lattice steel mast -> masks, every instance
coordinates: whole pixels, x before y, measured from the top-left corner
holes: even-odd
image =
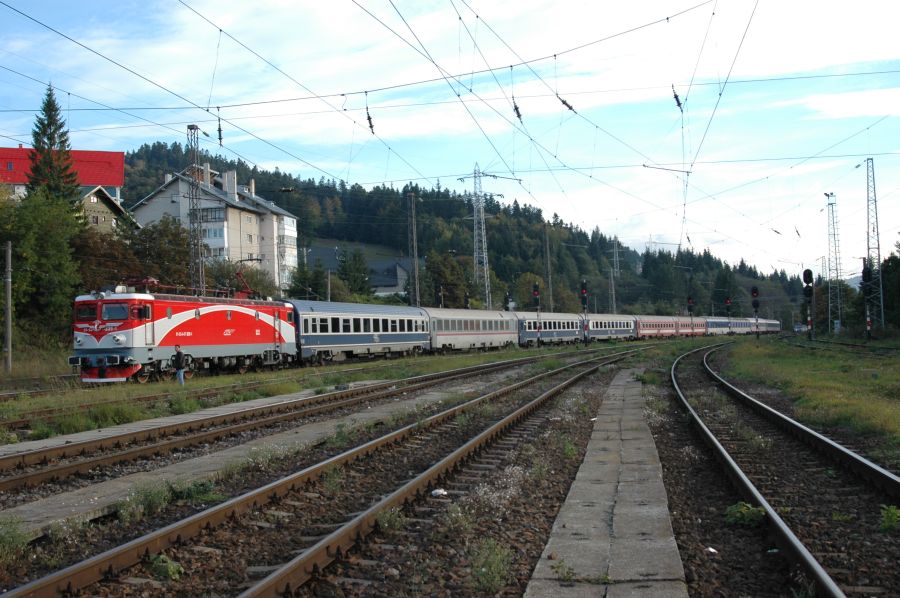
[[[867,230],[867,263],[870,273],[870,280],[864,283],[864,294],[866,305],[866,316],[871,319],[872,328],[879,326],[883,329],[885,325],[883,295],[881,271],[880,242],[880,231],[878,221],[874,169],[874,163],[872,158],[867,158],[867,203],[868,207]]]
[[[482,174],[477,163],[473,174],[474,184],[473,209],[474,269],[474,281],[483,298],[485,309],[491,310],[492,306],[486,232],[485,231],[484,198],[481,181]]]
[[[828,275],[829,305],[828,309],[829,319],[829,330],[836,333],[840,332],[842,317],[842,279],[836,208],[835,193],[825,193],[828,203]]]
[[[199,184],[199,126],[190,123],[187,127],[187,135],[188,155],[191,163],[189,167],[190,177],[188,210],[189,222],[189,245],[190,249],[189,272],[191,286],[200,296],[205,295],[204,253],[202,235]]]
[[[416,197],[414,193],[408,193],[408,233],[409,253],[412,259],[412,280],[410,284],[410,305],[420,307],[420,292],[418,262],[417,235],[416,210]]]

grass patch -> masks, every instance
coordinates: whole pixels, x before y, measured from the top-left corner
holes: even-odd
[[[510,549],[501,545],[492,538],[487,538],[480,541],[475,545],[471,555],[472,581],[474,588],[478,591],[493,595],[499,592],[509,581],[511,574],[512,553]]]
[[[21,523],[18,519],[8,516],[4,516],[0,518],[0,565],[9,566],[21,559],[25,554],[28,543],[28,537],[22,529]]]
[[[380,529],[386,532],[393,532],[402,531],[408,524],[408,519],[401,511],[401,510],[395,507],[381,512],[377,517],[377,522]]]
[[[895,505],[881,505],[881,523],[880,527],[881,531],[888,533],[895,533],[900,531],[900,509]]]
[[[824,427],[848,428],[856,433],[877,437],[882,445],[881,450],[887,460],[900,459],[900,358],[831,351],[811,351],[781,343],[736,343],[731,350],[732,357],[726,376],[733,378],[776,387],[795,399],[795,416],[803,422]]]
[[[152,574],[158,579],[175,581],[179,580],[184,573],[184,569],[180,564],[163,554],[158,554],[153,556],[149,560],[148,567]]]
[[[160,512],[171,502],[172,494],[169,484],[161,482],[155,483],[137,484],[130,495],[119,503],[116,510],[117,516],[122,522],[127,524],[139,520],[148,515],[152,515]]]
[[[761,507],[755,507],[745,502],[741,501],[726,508],[725,517],[727,525],[750,527],[757,527],[765,520],[765,510]]]

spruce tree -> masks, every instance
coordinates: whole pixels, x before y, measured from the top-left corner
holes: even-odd
[[[52,87],[48,86],[43,102],[32,133],[33,149],[30,154],[31,166],[27,188],[30,193],[42,187],[46,190],[49,196],[73,202],[77,200],[79,186],[76,174],[72,167],[68,132]]]

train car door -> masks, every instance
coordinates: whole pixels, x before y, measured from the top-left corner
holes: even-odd
[[[274,333],[273,344],[276,349],[279,349],[281,334],[281,328],[282,322],[280,317],[281,311],[280,309],[275,309],[273,316],[274,317],[273,328]]]
[[[145,333],[145,345],[149,347],[155,345],[155,323],[153,319],[152,306],[149,304],[141,305],[139,310],[140,316],[143,321],[143,326]]]

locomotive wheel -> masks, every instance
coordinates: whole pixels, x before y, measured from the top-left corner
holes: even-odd
[[[194,370],[187,367],[184,371],[184,376],[185,380],[187,380],[191,379],[194,375]]]
[[[144,384],[150,381],[151,375],[150,371],[145,368],[140,370],[136,373],[132,377],[134,381],[140,384]]]
[[[160,381],[166,382],[171,381],[174,377],[174,370],[162,370],[157,374]]]

